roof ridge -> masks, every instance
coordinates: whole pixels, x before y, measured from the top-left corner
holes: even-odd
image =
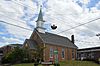
[[[52,34],[60,37],[67,38],[67,37],[59,35],[53,33],[45,32],[46,33]]]
[[[59,37],[65,38],[69,40],[70,42],[71,40],[67,37],[63,36],[52,33],[46,32],[47,33],[58,36]]]

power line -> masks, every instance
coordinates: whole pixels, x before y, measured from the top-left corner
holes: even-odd
[[[26,23],[19,20],[14,19],[8,16],[0,14],[1,15],[6,17],[12,20],[20,22],[24,24],[26,24]]]
[[[22,3],[18,3],[14,1],[12,1],[12,2],[21,6],[27,6],[23,4]],[[29,7],[30,7],[33,12],[33,8],[31,6],[27,5]]]
[[[58,33],[57,34],[68,31],[69,30],[73,29],[86,24],[94,21],[100,19],[100,18],[96,18],[98,19],[95,19],[86,23],[81,24],[71,28],[60,32]],[[11,18],[9,19],[16,20]],[[5,17],[7,17],[10,18],[8,16]],[[17,19],[16,21],[18,21]],[[0,13],[0,15],[1,15],[1,14]],[[3,16],[4,16],[4,15],[3,14]]]
[[[25,4],[19,3],[12,1],[14,3],[22,6],[26,6],[24,5]],[[58,15],[65,15],[63,14],[55,14]],[[29,7],[32,9],[32,7],[27,5]],[[68,25],[68,26],[72,27],[69,25]],[[60,20],[61,21],[64,19]],[[36,13],[36,15],[37,15],[37,14]]]
[[[95,19],[86,23],[84,23],[79,25],[66,30],[62,31],[58,33],[57,34],[68,31],[69,30],[73,29],[86,24],[89,23],[90,23],[96,20],[100,19],[100,18],[96,18],[98,19]],[[22,27],[17,25],[16,25],[18,27]],[[10,22],[9,24],[11,25]],[[10,19],[12,19],[11,17]],[[14,18],[13,20],[15,20]],[[23,26],[22,28],[24,28]],[[4,15],[3,14],[3,16],[4,16]],[[6,17],[7,17],[7,16],[6,15]],[[9,17],[8,16],[8,18],[9,18]],[[17,21],[18,21],[18,20],[17,19]],[[14,26],[14,25],[13,24],[13,26]],[[27,28],[26,27],[26,29],[27,29]],[[30,29],[29,28],[29,30],[30,30]]]
[[[8,18],[12,20],[17,21],[26,25],[26,23],[22,21],[15,19],[12,18],[7,15],[0,14],[1,15]],[[32,26],[31,23],[30,25]],[[34,25],[33,24],[33,26],[34,26]]]
[[[66,24],[66,25],[70,27],[72,26],[67,24],[65,22],[63,19],[56,19],[56,18],[53,20],[59,20]],[[52,19],[54,18],[52,17],[48,17]]]
[[[97,20],[100,19],[100,18],[99,18],[92,20],[88,22],[78,25],[74,27],[68,29],[60,32],[58,33],[56,34],[58,34],[71,30],[76,28],[87,24]]]
[[[11,1],[14,3],[22,6],[26,6],[25,4],[14,2],[16,1]],[[55,15],[67,15],[65,14],[53,14]],[[76,22],[76,21],[72,19],[67,16],[68,17],[67,18],[71,19],[71,20]],[[34,8],[28,5],[27,6],[30,7],[32,9]],[[46,14],[49,15],[51,14]],[[36,13],[35,15],[37,15]],[[66,16],[65,16],[65,17],[66,17]]]
[[[11,18],[7,16],[3,15],[4,16],[10,19],[21,22],[22,23],[27,24],[23,22],[22,21]],[[72,27],[69,25],[68,25],[68,26]],[[62,21],[64,21],[63,19]],[[0,15],[1,15],[1,14],[0,13]],[[51,17],[50,16],[50,18],[51,18]],[[57,20],[57,19],[56,18],[56,20]]]
[[[73,29],[77,27],[77,26],[73,27],[71,29]],[[79,24],[81,25],[77,25],[80,26],[84,24]],[[71,30],[69,29],[67,30],[66,31]],[[16,4],[18,4],[17,2]],[[13,1],[12,0],[12,2],[13,2]],[[24,5],[24,4],[23,3],[23,5]],[[22,5],[21,4],[21,6],[22,6]],[[30,7],[30,6],[29,5],[29,7]],[[60,33],[60,32],[59,31],[59,33]],[[64,32],[65,32],[65,31],[64,31]]]
[[[75,40],[76,42],[80,42],[91,43],[100,43],[100,41],[94,41],[96,42],[90,41],[85,41],[79,40]]]
[[[4,21],[1,21],[0,19],[0,22],[4,23],[17,27],[27,30],[31,31],[33,30],[23,27],[19,26],[14,24],[8,23]],[[93,42],[85,41],[75,40],[75,41],[88,43],[100,43],[100,42]]]
[[[27,23],[22,22],[22,21],[11,18],[8,16],[2,15],[4,16],[10,19],[21,22],[21,23],[25,24]],[[62,18],[61,21],[59,18],[60,21],[65,22]],[[70,27],[72,26],[68,25],[66,26],[70,26]],[[71,17],[70,19],[72,20]],[[51,16],[50,18],[52,18]],[[79,24],[81,24],[80,22]],[[0,14],[1,15],[3,14]],[[55,17],[55,16],[54,15],[54,17]],[[69,17],[68,16],[68,18],[69,18]],[[57,20],[57,19],[56,18],[56,20]],[[73,21],[74,21],[74,20],[73,19]],[[75,20],[75,22],[76,22],[76,21]]]
[[[66,16],[63,18],[67,17],[68,18],[72,21],[74,21],[70,23],[72,24],[72,23],[76,24],[80,24],[79,25],[83,23],[76,23],[78,22],[73,19],[67,16]],[[58,19],[58,20],[59,20],[66,24],[67,22],[62,19]],[[72,27],[72,26],[67,24],[67,26]],[[85,25],[85,26],[89,28],[89,27]],[[94,31],[92,29],[89,30]],[[55,17],[54,15],[52,18]],[[50,16],[50,18],[51,18],[51,17]],[[57,19],[56,19],[56,20],[57,20]]]
[[[64,32],[75,28],[86,24],[86,23],[82,24],[81,24],[77,26],[73,27],[70,29],[63,31],[61,32]],[[24,4],[21,4],[20,2],[20,4],[16,2],[12,1],[13,2],[19,5],[24,6]],[[27,6],[32,8],[32,7],[27,5]],[[59,15],[60,15],[60,14],[59,13]],[[89,21],[89,23],[90,23],[90,22]],[[59,31],[59,33],[60,33],[60,32]]]
[[[3,21],[0,20],[0,22],[13,26],[21,28],[27,30],[32,31],[32,30],[24,27],[13,24]]]
[[[20,3],[18,3],[14,1],[11,1],[14,3],[21,6],[25,6],[27,5]],[[52,14],[55,15],[67,15],[65,14]],[[28,5],[27,6],[30,7],[33,12],[33,7],[32,7]],[[50,14],[45,14],[48,15],[52,15]],[[19,12],[19,14],[20,14],[20,13]]]

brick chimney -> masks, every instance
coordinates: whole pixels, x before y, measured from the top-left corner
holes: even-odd
[[[74,45],[74,35],[72,35],[71,37],[71,41]]]

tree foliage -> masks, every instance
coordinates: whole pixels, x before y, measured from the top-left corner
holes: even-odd
[[[43,52],[45,48],[45,47],[37,45],[35,50],[31,50],[28,48],[22,48],[16,47],[8,53],[2,58],[2,63],[14,63],[27,62],[32,62],[34,60],[36,62],[42,61],[43,59]]]
[[[5,55],[2,60],[2,63],[18,63],[22,61],[23,61],[24,57],[24,53],[25,54],[23,50],[24,49],[22,49],[18,47],[15,48]]]
[[[38,61],[36,62],[43,61],[43,52],[45,48],[45,47],[38,45],[37,44],[36,49],[33,53],[35,62]]]

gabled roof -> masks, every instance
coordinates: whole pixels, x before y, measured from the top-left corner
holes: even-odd
[[[28,44],[30,49],[36,49],[36,45],[37,45],[35,41],[30,39],[26,39],[24,43],[25,45],[27,43]]]
[[[67,47],[73,48],[77,48],[78,47],[74,44],[66,37],[61,36],[54,34],[46,32],[47,33],[42,33],[38,32],[41,38],[43,39],[44,43],[48,43],[49,44],[62,46]]]

